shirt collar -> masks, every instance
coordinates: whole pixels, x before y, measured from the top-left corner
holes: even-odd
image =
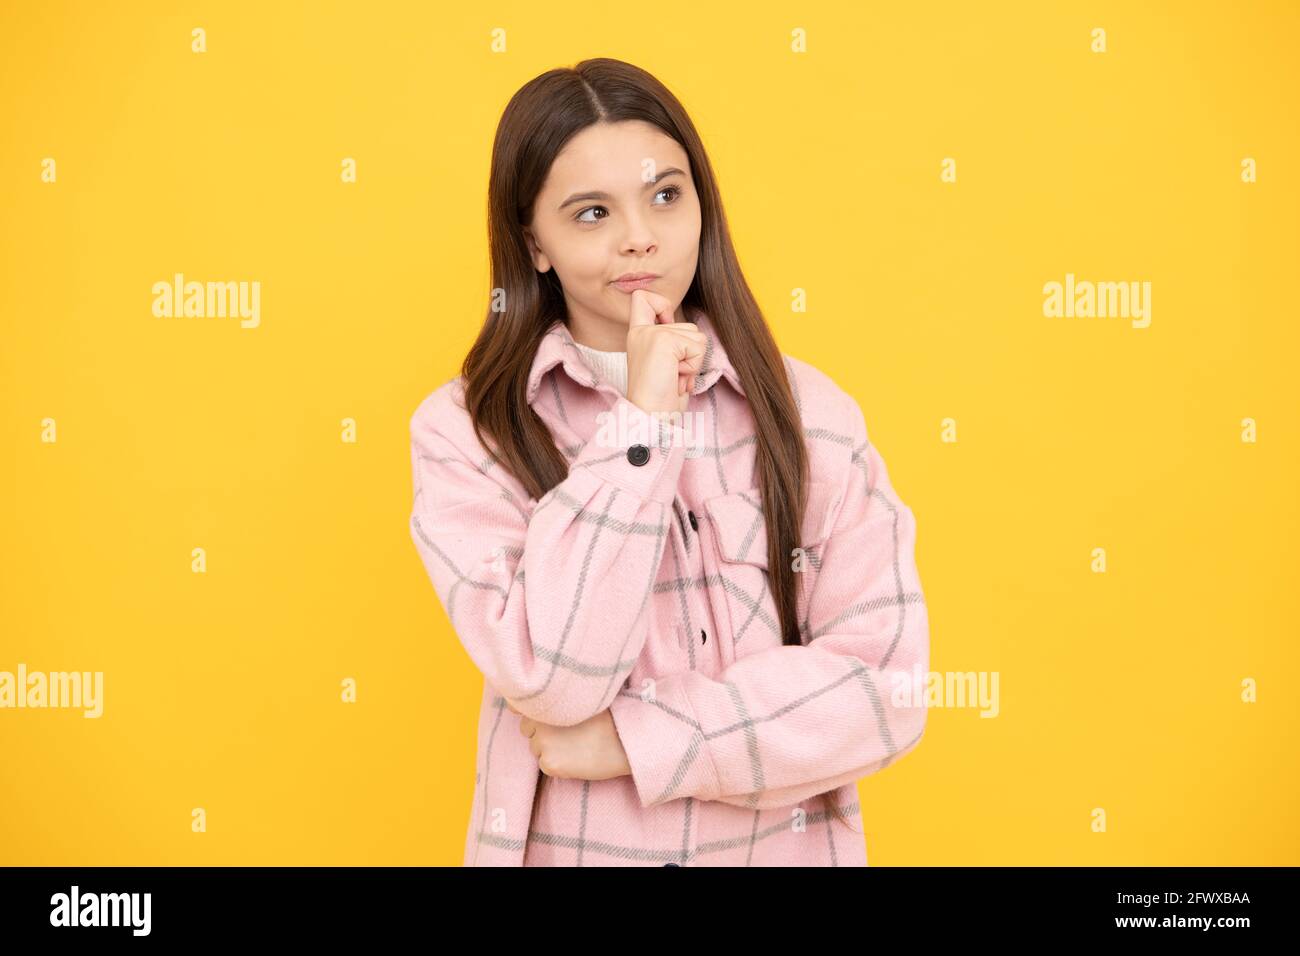
[[[558,365],[576,382],[587,387],[613,391],[613,387],[601,381],[587,363],[565,323],[557,318],[550,325],[540,342],[529,373],[527,397],[529,405],[534,402],[546,374]],[[702,310],[694,308],[688,311],[688,318],[696,324],[707,339],[706,351],[692,394],[701,395],[723,377],[743,396],[744,392],[735,368],[731,364],[710,320]]]

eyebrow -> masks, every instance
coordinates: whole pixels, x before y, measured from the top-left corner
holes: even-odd
[[[558,206],[556,210],[562,210],[567,206],[577,202],[592,200],[611,200],[613,197],[606,193],[598,191],[573,194]],[[669,167],[661,172],[652,180],[644,184],[643,189],[654,186],[659,181],[673,174],[685,175],[683,171],[676,167]]]

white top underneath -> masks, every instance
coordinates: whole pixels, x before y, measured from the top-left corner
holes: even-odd
[[[626,351],[616,352],[595,350],[574,341],[574,345],[579,349],[587,363],[599,379],[611,385],[622,395],[626,395],[628,372]]]

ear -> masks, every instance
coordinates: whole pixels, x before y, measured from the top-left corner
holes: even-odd
[[[542,252],[537,244],[536,239],[530,227],[524,227],[523,232],[535,269],[540,273],[545,273],[551,269],[551,264],[548,257]]]

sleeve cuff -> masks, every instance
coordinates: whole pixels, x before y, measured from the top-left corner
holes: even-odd
[[[599,417],[597,431],[584,447],[570,468],[585,467],[600,479],[615,485],[640,498],[670,504],[675,498],[679,476],[685,459],[687,438],[685,429],[679,420],[650,414],[621,395],[613,407]],[[635,464],[645,452],[631,450],[642,445],[648,454],[640,464]]]
[[[609,709],[631,770],[631,776],[641,804],[644,808],[692,795],[699,799],[714,799],[719,791],[707,744],[684,692],[675,692],[671,676],[658,679],[655,689],[662,695],[660,700],[642,700],[638,690],[621,690],[614,698]]]

